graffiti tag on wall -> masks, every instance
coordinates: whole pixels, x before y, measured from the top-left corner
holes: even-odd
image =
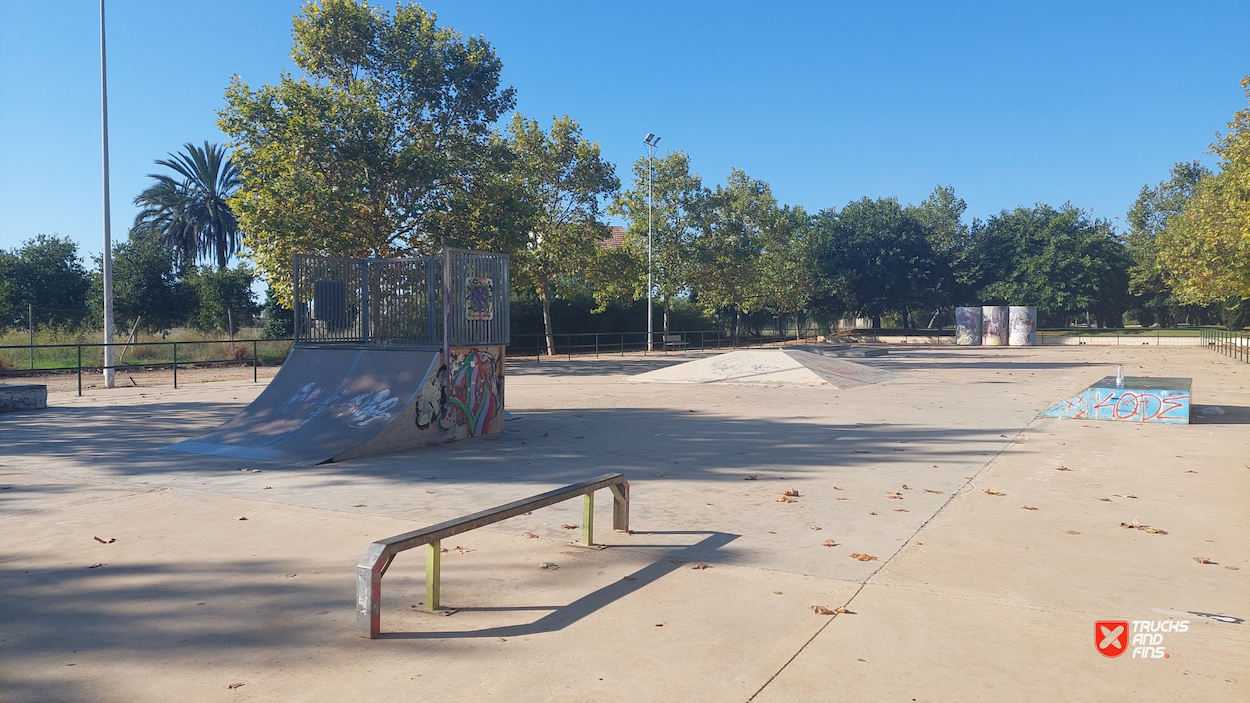
[[[981,345],[981,333],[982,311],[981,307],[956,307],[956,345]]]
[[[493,319],[493,283],[490,278],[480,277],[471,277],[466,280],[465,295],[466,315],[468,320],[475,321],[488,321]]]
[[[450,367],[443,365],[430,375],[417,397],[415,411],[415,424],[418,430],[430,430],[437,422],[438,430],[446,434],[446,439],[452,439],[479,436],[500,430],[503,410],[503,372],[501,359],[489,348],[452,349]],[[445,386],[445,380],[450,376],[450,387]]]

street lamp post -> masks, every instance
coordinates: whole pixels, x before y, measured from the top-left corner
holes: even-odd
[[[106,388],[113,388],[115,384],[114,351],[112,346],[113,304],[111,243],[108,122],[105,30],[105,0],[100,0],[100,45],[101,67],[103,191],[103,256],[102,260],[104,336],[104,379]]]
[[[649,132],[644,139],[648,154],[648,237],[647,248],[648,270],[647,315],[647,342],[646,347],[648,352],[653,351],[653,309],[652,248],[653,174],[653,154],[661,138]]]

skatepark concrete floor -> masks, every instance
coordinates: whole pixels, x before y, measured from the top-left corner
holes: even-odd
[[[315,467],[162,452],[229,419],[260,392],[250,380],[49,394],[47,411],[0,415],[0,694],[4,701],[844,701],[1229,701],[1250,699],[1250,390],[1250,366],[1196,347],[893,348],[889,356],[861,360],[903,378],[853,389],[632,383],[630,376],[684,360],[682,355],[509,363],[506,396],[510,419],[504,434]],[[577,547],[580,500],[546,508],[444,541],[442,599],[455,616],[425,615],[422,551],[401,553],[383,580],[382,640],[359,639],[354,628],[354,566],[372,541],[616,470],[631,480],[631,534],[611,532],[611,500],[605,491],[596,502],[597,551]],[[1119,363],[1130,376],[1192,376],[1196,414],[1188,426],[1036,418],[1050,404],[1113,372]],[[1166,659],[1104,658],[1092,643],[1096,620],[1189,620],[1187,632],[1165,634]],[[1202,406],[1220,406],[1223,415],[1198,415]]]

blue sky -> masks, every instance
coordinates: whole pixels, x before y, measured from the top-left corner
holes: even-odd
[[[648,131],[661,135],[663,148],[686,150],[707,185],[723,181],[732,166],[771,183],[778,200],[814,211],[868,195],[918,202],[938,183],[952,184],[977,218],[1022,204],[1071,202],[1105,218],[1122,218],[1143,184],[1155,184],[1177,160],[1201,158],[1217,131],[1246,103],[1238,83],[1250,70],[1250,2],[994,3],[469,2],[426,2],[444,24],[491,41],[505,65],[503,80],[518,90],[518,110],[542,120],[568,112],[626,178]],[[110,0],[108,7],[113,236],[123,239],[154,161],[188,142],[225,141],[214,125],[228,79],[235,72],[254,85],[276,80],[289,63],[290,19],[301,3],[289,0],[189,2]],[[97,2],[0,0],[0,247],[9,248],[42,232],[73,237],[89,255],[101,251],[101,178]]]

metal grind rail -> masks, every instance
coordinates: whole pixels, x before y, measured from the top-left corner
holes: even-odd
[[[426,545],[426,589],[425,610],[433,613],[440,610],[441,545],[444,539],[580,496],[584,495],[582,545],[593,546],[594,491],[609,487],[613,496],[613,529],[625,531],[629,530],[629,483],[622,473],[612,473],[418,530],[373,542],[357,566],[357,632],[361,637],[375,639],[380,636],[381,582],[383,576],[398,553]]]

